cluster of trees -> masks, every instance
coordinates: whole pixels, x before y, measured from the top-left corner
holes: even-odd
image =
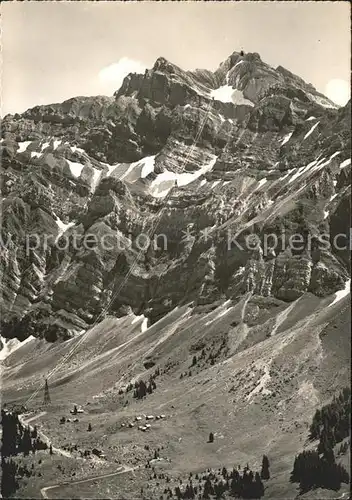
[[[341,483],[349,483],[349,475],[342,465],[336,464],[334,455],[332,450],[327,454],[321,455],[315,450],[301,452],[295,459],[293,470],[291,474],[291,481],[299,483],[301,494],[318,487],[335,490],[339,490],[341,486]]]
[[[16,463],[12,458],[2,460],[1,492],[2,498],[12,498],[19,486],[17,479],[17,477],[26,477],[28,478],[35,474],[34,470],[34,464],[32,464],[32,469],[28,469],[26,465]],[[42,475],[39,472],[38,475]]]
[[[1,463],[2,472],[1,483],[1,492],[2,498],[8,498],[12,496],[16,491],[19,485],[16,479],[17,465],[12,459],[8,459],[2,458]]]
[[[319,439],[321,447],[323,447],[326,440],[333,446],[337,443],[341,442],[344,438],[349,436],[351,405],[351,392],[350,388],[344,388],[339,394],[338,396],[334,397],[332,402],[317,410],[312,420],[312,423],[310,427],[310,439]]]
[[[146,384],[143,380],[137,381],[136,381],[133,387],[134,387],[133,396],[134,398],[141,399],[150,394],[156,389],[156,384],[152,376]]]
[[[206,362],[204,363],[210,363],[210,365],[214,365],[216,361],[217,358],[222,354],[223,350],[223,349],[227,347],[226,338],[224,338],[220,346],[215,352],[211,351],[208,356],[206,350],[203,348],[201,352],[197,358],[197,355],[193,355],[192,361],[190,367],[188,368],[197,367],[197,364],[203,360]],[[192,372],[190,369],[187,373],[187,371],[181,373],[180,378],[181,379],[187,376],[192,376]]]
[[[234,468],[230,473],[224,466],[219,477],[214,473],[210,471],[200,477],[196,474],[194,482],[191,474],[187,484],[175,487],[174,494],[177,499],[193,499],[197,497],[202,499],[219,498],[223,498],[226,493],[233,497],[247,499],[254,499],[261,498],[264,494],[264,485],[259,473],[253,473],[247,465],[242,472]],[[169,488],[164,491],[170,499],[173,495],[172,490]]]
[[[137,381],[133,384],[129,383],[126,389],[126,393],[133,391],[133,397],[138,399],[142,399],[148,394],[152,394],[156,387],[155,378],[160,375],[160,370],[161,369],[157,368],[154,373],[150,376],[149,381],[145,382],[142,380]],[[120,389],[119,394],[124,393]]]
[[[47,444],[41,440],[38,436],[37,428],[35,426],[32,431],[29,426],[24,427],[19,420],[17,412],[8,412],[2,409],[1,413],[2,437],[1,455],[4,458],[16,455],[20,452],[27,456],[31,450],[34,454],[38,450],[44,450],[48,448]]]
[[[328,489],[337,490],[341,487],[341,483],[349,483],[349,475],[342,465],[336,463],[333,447],[349,435],[351,396],[351,392],[349,388],[344,388],[336,398],[335,396],[331,403],[316,411],[310,427],[310,439],[319,439],[317,450],[305,451],[296,456],[290,481],[299,483],[301,492],[309,491],[310,489],[320,487]],[[342,453],[347,446],[341,445],[340,449]]]
[[[18,412],[8,412],[2,408],[1,413],[2,436],[1,449],[1,466],[2,470],[1,487],[1,494],[3,498],[8,498],[15,493],[18,486],[17,476],[23,477],[25,474],[28,478],[32,473],[24,466],[18,466],[11,457],[23,452],[24,456],[29,455],[31,450],[33,454],[38,450],[44,450],[48,448],[47,444],[40,440],[36,427],[32,431],[29,426],[24,427],[19,420]],[[50,445],[50,452],[52,455],[52,448]]]

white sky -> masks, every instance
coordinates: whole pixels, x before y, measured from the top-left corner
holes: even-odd
[[[142,71],[146,67],[151,67],[158,57],[162,56],[185,69],[203,68],[214,69],[234,51],[258,52],[264,61],[274,66],[282,65],[311,83],[324,94],[331,79],[349,83],[350,67],[350,8],[348,2],[138,2],[44,2],[2,2],[2,109],[1,114],[20,112],[35,105],[60,101],[78,95],[112,94],[120,86],[123,76],[130,71]]]

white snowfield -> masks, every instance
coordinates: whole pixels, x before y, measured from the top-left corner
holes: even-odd
[[[145,178],[146,177],[152,172],[154,172],[155,159],[155,155],[153,156],[146,157],[138,162],[136,162],[135,166],[142,166],[141,174],[141,178]]]
[[[314,95],[308,92],[305,93],[309,96],[309,98],[319,105],[323,107],[332,109],[336,109],[339,107],[335,104],[334,104],[327,99],[327,98]]]
[[[11,340],[6,339],[0,335],[0,342],[2,343],[3,347],[0,351],[0,362],[4,361],[7,357],[19,348],[31,341],[36,339],[34,338],[36,337],[30,336],[22,342],[17,339],[18,338],[10,339]]]
[[[349,279],[349,280],[345,282],[345,286],[344,290],[337,291],[335,294],[335,298],[334,298],[333,302],[330,303],[328,307],[330,307],[341,300],[349,294],[350,292],[351,283],[351,279]]]
[[[255,190],[259,189],[262,186],[267,183],[267,180],[268,179],[264,178],[259,181],[258,185]]]
[[[290,133],[286,135],[283,139],[281,143],[282,146],[288,142],[293,134],[293,132],[290,132]]]
[[[341,151],[337,151],[331,155],[330,160],[331,160],[335,157],[341,153]]]
[[[31,141],[23,141],[18,143],[19,147],[17,151],[17,153],[20,153],[26,151],[29,145],[30,143],[31,145]]]
[[[305,120],[307,121],[311,121],[316,119],[316,117],[312,116],[310,116],[310,117]]]
[[[139,315],[141,316],[137,316],[132,320],[131,324],[135,324],[137,322],[141,322],[140,326],[141,328],[141,332],[144,333],[148,328],[148,318],[147,318],[143,315]]]
[[[320,122],[319,120],[318,122],[314,124],[311,128],[306,134],[303,139],[304,140],[308,138],[319,124]]]
[[[76,152],[85,153],[85,151],[83,149],[76,146],[71,146],[71,150],[72,152]]]
[[[53,214],[56,218],[55,222],[57,223],[59,230],[58,234],[56,238],[56,242],[60,237],[60,236],[66,232],[66,230],[73,226],[76,223],[74,222],[64,223],[60,218],[53,213]]]
[[[309,171],[312,173],[318,170],[320,170],[326,166],[330,163],[332,159],[340,153],[340,151],[337,151],[326,160],[325,156],[319,160],[317,159],[309,163],[307,166],[301,167],[295,172],[289,180],[289,183],[293,182],[296,179]]]
[[[243,60],[241,60],[237,62],[234,67],[235,68],[239,65],[243,63]]]
[[[103,172],[102,170],[97,169],[93,167],[93,175],[91,187],[91,192],[94,192],[101,176]]]
[[[77,178],[80,176],[82,171],[84,167],[84,165],[80,163],[69,161],[71,160],[66,159],[67,163],[69,164],[70,170],[73,176]]]
[[[179,174],[166,170],[162,173],[152,182],[151,187],[151,194],[155,197],[163,197],[167,195],[171,188],[175,185],[175,181],[177,181],[177,186],[180,187],[184,186],[194,181],[204,174],[212,169],[216,162],[217,156],[213,155],[213,158],[205,165],[198,170],[192,173],[183,173]]]
[[[342,169],[351,164],[351,158],[344,160],[340,165],[340,169]]]
[[[229,85],[224,85],[210,92],[210,96],[214,98],[215,100],[220,101],[224,103],[231,103],[237,105],[243,105],[254,106],[254,103],[243,96],[243,92],[237,89],[235,89]]]
[[[215,180],[211,186],[212,189],[216,187],[221,181],[220,180],[216,180],[216,182]]]

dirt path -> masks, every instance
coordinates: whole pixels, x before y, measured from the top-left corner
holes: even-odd
[[[69,482],[64,482],[60,483],[50,486],[45,487],[40,490],[43,498],[48,499],[50,498],[47,492],[52,489],[58,488],[64,486],[79,484],[92,481],[100,480],[108,477],[112,477],[129,472],[136,470],[138,466],[133,468],[126,466],[122,466],[122,470],[112,473],[104,474],[88,478]]]
[[[70,482],[64,482],[42,488],[41,491],[42,496],[45,500],[49,498],[47,491],[63,486],[72,485],[106,478],[133,471],[140,466],[134,467],[122,466],[122,470],[117,471],[113,473],[109,473],[100,475],[85,479],[78,480]],[[67,458],[72,458],[76,460],[84,460],[84,458],[76,456],[65,450],[53,446],[49,437],[45,435],[42,431],[38,430],[38,434],[41,438],[48,446],[52,445],[53,452],[57,454],[61,455]],[[19,419],[23,426],[29,426],[33,431],[33,427],[28,423],[43,416],[48,412],[43,411],[35,415],[26,417],[19,415]],[[94,461],[100,461],[97,457]]]
[[[54,453],[61,455],[67,458],[70,458],[79,459],[82,457],[78,457],[65,450],[53,446],[51,441],[48,436],[46,436],[43,432],[38,429],[38,434],[40,437],[47,445],[49,448],[51,444],[52,445],[52,449]],[[19,419],[23,426],[29,426],[33,431],[33,427],[28,423],[38,418],[45,415],[47,412],[44,411],[27,419],[20,415],[19,414]]]

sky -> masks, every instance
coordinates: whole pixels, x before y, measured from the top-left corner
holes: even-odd
[[[151,68],[158,57],[162,56],[186,70],[201,68],[213,70],[234,51],[258,52],[263,60],[273,66],[282,65],[336,101],[346,101],[348,97],[350,70],[350,2],[283,2],[90,2],[1,2],[2,31],[2,78],[1,114],[21,112],[36,105],[57,102],[79,95],[111,95],[119,88],[125,75],[130,72],[144,72],[144,68]]]

